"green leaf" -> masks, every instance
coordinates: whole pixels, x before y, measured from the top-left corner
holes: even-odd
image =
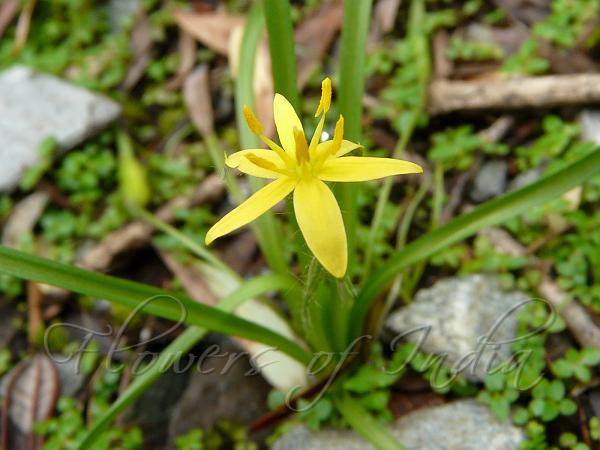
[[[600,364],[600,349],[588,347],[581,350],[581,362],[588,366],[595,366]]]
[[[291,9],[289,0],[269,0],[265,3],[264,11],[268,33],[269,45],[271,57],[271,61],[277,62],[272,64],[272,68],[275,91],[288,99],[295,109],[299,110],[299,99],[297,83],[297,68],[293,32],[293,27],[291,19]]]
[[[340,49],[339,83],[338,102],[340,114],[344,116],[345,122],[345,135],[347,139],[356,142],[360,142],[361,138],[363,99],[364,92],[367,42],[372,6],[372,0],[345,0]],[[357,195],[360,185],[353,183],[342,183],[336,188],[346,229],[348,245],[348,273],[353,273],[356,262],[356,232],[358,228]]]
[[[385,426],[368,412],[358,401],[346,394],[340,394],[334,398],[335,405],[342,415],[345,420],[351,425],[353,429],[371,443],[376,448],[380,450],[406,450],[385,427]]]
[[[0,246],[0,271],[21,278],[52,285],[93,297],[101,298],[133,308],[141,308],[143,312],[156,315],[174,321],[182,320],[186,323],[228,335],[241,337],[273,346],[307,365],[313,357],[296,343],[274,332],[254,323],[239,318],[233,315],[196,302],[181,294],[176,294],[154,287],[93,272],[59,263],[2,246]],[[283,287],[282,282],[286,277],[278,277],[278,287]],[[286,287],[290,284],[283,282]]]
[[[361,333],[365,318],[373,301],[384,291],[396,275],[411,265],[428,258],[443,249],[473,235],[483,228],[499,224],[535,206],[552,200],[576,186],[580,185],[600,171],[600,150],[596,150],[574,163],[555,172],[527,186],[487,202],[472,211],[453,220],[447,224],[428,233],[404,247],[385,263],[369,278],[360,292],[353,309],[351,322],[354,329],[351,337],[357,336]]]
[[[569,362],[564,359],[556,360],[552,365],[552,371],[557,377],[564,378],[570,378],[573,374],[573,366]]]
[[[560,413],[563,415],[568,416],[574,414],[577,410],[578,409],[577,405],[573,400],[569,399],[565,399],[560,402]]]

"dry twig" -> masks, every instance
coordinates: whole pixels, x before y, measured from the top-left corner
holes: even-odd
[[[499,80],[487,80],[467,82],[460,81],[435,80],[430,84],[428,109],[431,114],[441,114],[455,111],[491,109],[504,110],[523,108],[536,108],[591,103],[600,101],[600,74],[595,74],[560,75],[518,78]]]

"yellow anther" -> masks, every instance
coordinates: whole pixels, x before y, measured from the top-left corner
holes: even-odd
[[[329,111],[331,105],[332,91],[332,86],[330,78],[325,78],[322,82],[322,92],[320,102],[317,110],[315,114],[315,118]]]
[[[299,165],[303,163],[309,161],[309,152],[308,147],[305,136],[302,130],[297,129],[299,128],[294,128],[295,147],[296,159]]]
[[[333,144],[331,148],[331,154],[334,155],[340,150],[342,143],[343,139],[344,127],[344,119],[341,114],[340,117],[336,124],[333,140]]]
[[[262,168],[265,169],[277,172],[281,171],[274,163],[258,156],[254,154],[250,153],[246,157],[249,161]]]
[[[259,120],[249,107],[245,104],[243,108],[243,113],[247,123],[251,131],[255,134],[259,135],[263,133],[263,127]]]

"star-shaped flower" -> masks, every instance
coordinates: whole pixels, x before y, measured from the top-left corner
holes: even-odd
[[[344,156],[361,145],[343,139],[344,121],[341,115],[336,125],[333,139],[320,143],[326,114],[331,105],[331,80],[327,77],[322,84],[322,96],[315,117],[321,117],[310,143],[306,140],[302,125],[291,104],[281,94],[276,94],[274,101],[274,116],[281,147],[263,134],[263,126],[247,106],[243,109],[249,127],[271,149],[254,149],[242,150],[227,157],[226,164],[249,175],[275,180],[259,190],[217,222],[208,232],[205,240],[207,245],[216,239],[251,222],[293,192],[294,208],[298,224],[309,248],[326,270],[336,277],[341,278],[345,275],[347,264],[347,239],[341,212],[334,194],[324,182],[354,182],[372,180],[395,175],[422,172],[422,168],[415,163],[389,158]]]

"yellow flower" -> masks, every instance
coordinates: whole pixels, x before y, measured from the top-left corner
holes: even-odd
[[[270,149],[248,149],[233,154],[226,159],[227,165],[249,175],[275,180],[256,192],[244,202],[226,215],[209,230],[205,239],[207,245],[216,239],[254,220],[294,191],[293,201],[297,222],[310,250],[327,271],[339,279],[345,275],[347,264],[347,240],[341,212],[334,195],[324,182],[351,182],[371,180],[394,175],[422,172],[422,167],[411,162],[388,158],[344,156],[361,145],[343,139],[344,120],[341,116],[336,125],[333,139],[319,143],[323,130],[325,116],[331,105],[331,80],[327,78],[323,81],[321,101],[314,117],[321,117],[310,143],[306,140],[302,125],[291,104],[281,94],[276,94],[274,101],[274,115],[281,146],[263,135],[263,127],[248,107],[244,107],[244,114],[249,127]]]

